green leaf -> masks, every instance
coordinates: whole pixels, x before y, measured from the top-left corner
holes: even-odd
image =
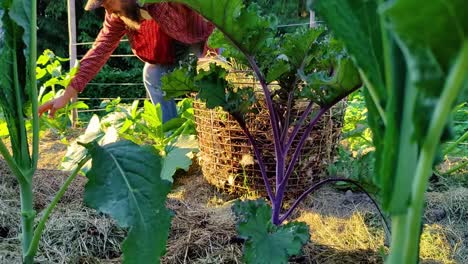
[[[467,1],[459,0],[437,1],[420,6],[423,2],[418,0],[398,1],[389,2],[381,7],[381,11],[388,21],[387,26],[394,34],[405,57],[409,78],[404,91],[395,91],[393,97],[404,98],[404,107],[401,101],[396,103],[395,112],[403,112],[401,121],[397,118],[397,124],[391,126],[400,131],[400,148],[398,164],[386,164],[388,169],[397,168],[395,182],[390,208],[393,212],[402,213],[406,211],[410,197],[411,187],[417,159],[418,146],[422,146],[426,140],[430,122],[447,78],[448,73],[463,44],[468,38],[468,12],[465,6]],[[431,25],[421,34],[421,25]],[[439,139],[430,139],[435,144],[439,144]],[[419,7],[417,16],[411,11]]]
[[[302,89],[301,94],[304,97],[308,98],[313,101],[322,106],[332,105],[346,96],[351,92],[355,90],[362,85],[358,70],[357,70],[352,61],[348,58],[340,58],[341,56],[335,60],[337,60],[331,76],[328,72],[323,71],[317,72],[307,76],[303,76],[306,86]]]
[[[28,97],[30,82],[28,66],[29,64],[29,55],[31,15],[30,1],[2,1],[0,11],[0,63],[1,67],[0,74],[0,106],[8,127],[13,157],[17,162],[19,166],[25,169],[29,168],[31,160],[28,145],[28,140],[26,134],[25,116],[24,111]]]
[[[289,257],[300,253],[303,245],[308,241],[310,237],[308,227],[305,223],[299,222],[293,222],[280,226],[276,226],[271,223],[271,209],[262,199],[254,201],[246,201],[244,202],[237,200],[233,206],[233,210],[238,220],[238,232],[240,236],[246,239],[244,247],[244,259],[246,263],[253,264],[279,264],[288,263]]]
[[[385,85],[385,74],[383,58],[383,44],[380,18],[377,13],[378,6],[377,1],[347,0],[315,0],[312,7],[317,11],[318,15],[324,18],[328,27],[330,28],[337,38],[343,41],[346,48],[355,63],[362,71],[368,81],[366,84],[366,94],[365,98],[369,112],[369,122],[374,134],[374,142],[377,148],[383,144],[383,121],[378,111],[377,104],[383,104],[386,98]],[[385,104],[380,107],[384,108]]]
[[[385,82],[385,77],[383,67],[382,35],[380,25],[380,19],[377,13],[377,1],[347,0],[316,0],[314,3],[314,8],[320,16],[323,16],[327,24],[332,30],[336,37],[342,40],[358,67],[362,69],[367,76],[370,82],[377,90],[379,96],[384,96]]]
[[[419,6],[424,1],[416,0],[409,1],[394,1],[383,6],[381,11],[389,20],[388,26],[395,34],[405,55],[408,65],[411,83],[419,90],[417,108],[428,114],[422,115],[415,111],[414,116],[417,127],[415,138],[423,139],[426,134],[430,118],[438,97],[442,92],[442,88],[448,73],[465,40],[468,40],[468,12],[465,0],[456,0],[436,1],[428,5],[424,5],[419,7],[417,16],[412,15],[411,9]],[[423,34],[420,33],[420,25],[430,25]]]
[[[31,1],[26,1],[11,1],[10,13],[11,19],[15,21],[22,29],[23,33],[22,34],[22,38],[24,45],[23,50],[26,61],[30,60],[29,59],[29,48],[31,36],[31,26],[32,22],[31,17]],[[32,47],[35,49],[37,47]],[[27,61],[27,66],[29,64]]]
[[[207,71],[201,70],[199,74],[196,78],[196,85],[200,88],[199,97],[205,102],[207,107],[211,109],[220,106],[226,105],[225,91],[228,85],[227,81],[224,79],[227,73],[225,69],[220,66],[214,64],[210,64],[210,70]]]
[[[163,158],[162,163],[162,169],[161,178],[168,181],[173,182],[173,177],[175,173],[178,169],[182,169],[188,171],[192,163],[193,153],[198,150],[198,143],[195,136],[191,135],[192,136],[182,136],[178,137],[176,142],[169,144],[165,147],[166,154]]]
[[[123,263],[159,263],[159,258],[164,254],[171,220],[171,213],[165,206],[166,197],[171,188],[170,182],[161,179],[162,165],[161,157],[156,155],[151,151],[128,141],[122,141],[101,147],[95,143],[86,145],[92,157],[92,169],[86,174],[89,180],[85,187],[85,203],[101,212],[111,215],[121,227],[130,227],[127,239],[123,243]]]
[[[395,88],[404,89],[404,76],[402,86],[386,87],[387,82],[393,79],[385,69],[385,46],[389,49],[395,45],[386,38],[388,32],[382,32],[381,18],[378,14],[378,1],[344,0],[316,0],[313,5],[319,16],[323,16],[332,31],[344,44],[351,57],[360,70],[365,87],[364,96],[369,113],[368,118],[369,125],[373,133],[373,142],[376,148],[376,181],[382,189],[382,194],[384,209],[388,209],[388,205],[393,187],[393,170],[396,165],[396,155],[398,148],[389,147],[398,146],[399,120],[400,113],[398,105],[403,97],[391,92]],[[399,52],[394,57],[400,59]],[[405,70],[404,64],[400,70]]]
[[[322,28],[310,29],[312,28],[304,29],[300,29],[293,33],[287,34],[282,38],[281,49],[281,53],[286,55],[288,60],[291,65],[291,68],[296,69],[300,69],[305,64],[307,65],[312,59],[307,57],[315,54],[311,54],[311,52],[314,48],[318,48],[319,45],[314,45],[317,39],[326,31]]]
[[[67,151],[61,163],[61,169],[63,170],[70,171],[74,170],[77,165],[88,153],[85,147],[81,146],[84,144],[89,144],[92,142],[96,142],[101,145],[103,145],[115,142],[118,140],[118,134],[116,129],[113,125],[104,130],[101,126],[101,122],[97,115],[93,115],[84,133],[85,134],[80,135],[76,140],[67,147]],[[91,168],[89,163],[82,167],[82,172],[86,172]]]
[[[165,99],[171,98],[175,98],[179,97],[184,96],[193,92],[198,92],[198,87],[194,85],[193,75],[190,71],[190,69],[184,68],[178,68],[168,74],[164,75],[161,79],[162,85],[162,89],[165,93]]]
[[[279,79],[282,75],[291,71],[290,65],[284,60],[280,58],[277,58],[277,62],[270,67],[268,72],[266,78],[267,83],[270,83],[274,81]]]
[[[147,130],[154,139],[161,139],[161,141],[164,137],[163,129],[162,112],[160,104],[154,105],[150,102],[146,100],[144,103],[144,112],[142,113],[142,117],[148,130]]]

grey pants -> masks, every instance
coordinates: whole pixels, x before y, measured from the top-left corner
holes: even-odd
[[[146,89],[153,104],[160,104],[163,116],[163,122],[166,122],[171,119],[177,116],[177,110],[176,105],[174,99],[164,100],[164,93],[161,87],[161,77],[167,73],[171,71],[178,65],[179,61],[185,58],[190,54],[194,54],[200,56],[203,50],[203,44],[199,43],[191,45],[187,45],[180,43],[176,43],[176,59],[174,64],[167,65],[159,64],[155,64],[145,63],[143,70],[143,81]]]

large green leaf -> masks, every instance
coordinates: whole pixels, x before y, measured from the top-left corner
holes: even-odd
[[[119,138],[117,130],[113,125],[106,127],[101,126],[101,122],[97,115],[93,115],[83,135],[81,135],[73,142],[67,147],[67,152],[63,158],[60,166],[62,170],[71,171],[75,169],[79,162],[85,158],[88,153],[86,149],[83,145],[89,144],[94,141],[101,145],[103,145],[116,142]],[[81,170],[85,173],[90,170],[91,165],[89,161],[88,163],[83,166]]]
[[[112,216],[120,226],[130,228],[129,234],[123,245],[123,263],[159,263],[159,259],[164,253],[171,220],[171,213],[165,206],[166,197],[171,188],[170,182],[161,179],[162,166],[160,157],[154,154],[152,150],[146,149],[128,141],[122,141],[101,147],[96,143],[87,144],[87,147],[92,157],[92,169],[86,174],[89,180],[85,187],[85,203],[91,207]]]
[[[388,209],[394,182],[393,179],[396,156],[399,147],[388,147],[392,146],[398,146],[398,136],[400,125],[401,102],[403,97],[398,93],[392,93],[394,88],[404,90],[405,80],[403,75],[403,85],[394,83],[392,87],[385,87],[395,76],[389,76],[391,69],[388,65],[392,63],[388,61],[385,69],[385,55],[390,53],[395,44],[389,40],[388,32],[382,32],[381,18],[378,13],[378,1],[346,0],[318,0],[314,2],[313,8],[326,20],[327,24],[338,38],[343,41],[350,55],[360,69],[365,86],[365,93],[366,104],[369,112],[368,121],[373,133],[373,142],[376,148],[376,169],[375,178],[382,191],[384,209]],[[400,53],[396,51],[393,57],[398,60]],[[405,66],[395,69],[404,72]]]
[[[379,115],[376,104],[383,104],[386,98],[385,87],[385,75],[383,58],[384,54],[380,18],[377,13],[377,1],[349,0],[315,0],[312,7],[318,14],[324,18],[327,24],[336,36],[338,38],[343,41],[350,55],[368,80],[366,101],[370,113],[377,113],[369,115],[369,122],[374,134],[374,143],[379,150],[383,143],[383,121]]]
[[[244,250],[244,259],[246,263],[253,264],[277,264],[288,263],[289,257],[300,253],[303,245],[308,241],[310,237],[308,227],[305,223],[299,222],[293,222],[280,226],[273,225],[271,221],[271,208],[266,204],[264,200],[248,201],[242,202],[238,200],[234,204],[233,209],[238,219],[238,232],[240,236],[246,239]]]
[[[407,1],[398,0],[387,3],[382,9],[383,13],[389,18],[389,27],[398,37],[407,49],[404,49],[409,57],[410,70],[414,81],[424,83],[423,87],[434,89],[433,94],[440,94],[445,75],[440,74],[447,74],[449,69],[452,64],[455,57],[459,52],[464,40],[468,39],[468,11],[465,0],[455,0],[433,1],[428,5],[426,1],[418,0],[411,0]],[[424,33],[421,32],[421,25],[431,25],[424,27]],[[413,13],[417,7],[417,14]],[[435,83],[427,83],[430,81],[435,81]]]
[[[30,162],[28,145],[23,109],[26,103],[29,85],[28,60],[28,53],[30,41],[30,27],[31,23],[30,16],[30,1],[2,1],[0,11],[0,95],[0,107],[1,107],[8,126],[13,155],[22,167],[28,167]]]
[[[161,79],[162,84],[162,88],[165,92],[165,99],[175,98],[189,94],[193,92],[198,92],[198,87],[194,83],[194,77],[196,76],[197,66],[197,58],[188,57],[188,60],[181,63],[180,67],[174,70],[169,74],[164,75]]]
[[[148,3],[161,2],[175,2],[185,4],[202,15],[211,22],[231,40],[235,46],[242,50],[246,55],[253,55],[262,47],[265,40],[272,36],[273,31],[267,18],[262,17],[256,5],[251,5],[246,8],[242,0],[174,0],[170,1],[164,0],[141,0],[140,2]]]
[[[402,113],[400,129],[400,150],[395,183],[393,190],[394,194],[390,205],[393,212],[402,213],[407,208],[417,156],[417,145],[422,145],[426,137],[433,110],[436,106],[438,99],[442,92],[449,71],[464,42],[468,37],[468,11],[466,7],[466,1],[460,0],[436,1],[420,6],[424,2],[416,0],[409,1],[393,1],[382,6],[382,13],[387,17],[389,22],[387,26],[399,40],[399,45],[405,56],[409,77],[408,82],[402,85],[407,87],[402,91],[395,90],[394,96],[404,98],[405,102],[400,101],[400,105],[395,106],[396,111]],[[421,34],[421,25],[430,25],[430,27],[425,27],[424,34]],[[418,16],[414,15],[413,8],[418,8]],[[391,169],[390,165],[386,168]]]
[[[412,83],[419,89],[419,99],[417,107],[423,111],[429,113],[433,110],[437,98],[442,92],[442,88],[451,67],[463,44],[468,38],[468,9],[464,0],[456,0],[436,1],[420,6],[425,1],[417,0],[409,1],[393,1],[383,6],[382,12],[389,20],[388,26],[395,34],[399,40],[406,57]],[[420,129],[416,131],[418,138],[423,138],[427,130],[430,115],[422,115],[416,112],[414,117]],[[421,34],[421,25],[432,25],[424,28],[424,34]],[[418,7],[418,15],[414,16],[413,9]]]

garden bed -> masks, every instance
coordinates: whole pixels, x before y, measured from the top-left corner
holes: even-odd
[[[236,236],[235,223],[230,208],[234,198],[219,192],[204,180],[199,169],[195,166],[187,173],[179,173],[174,187],[166,205],[175,212],[166,254],[162,263],[241,263],[242,241]],[[311,242],[304,247],[303,255],[293,258],[290,263],[382,263],[382,251],[384,244],[384,235],[382,225],[377,213],[363,193],[325,188],[307,198],[292,218],[305,222],[310,226]],[[74,183],[52,216],[43,235],[37,261],[43,263],[120,263],[120,244],[125,236],[125,231],[118,228],[112,220],[82,205],[82,192],[86,179],[80,176]],[[468,216],[468,188],[456,180],[442,177],[431,183],[425,220],[425,231],[422,236],[421,251],[422,263],[468,263],[468,231],[466,220]],[[19,222],[18,186],[3,160],[0,160],[0,263],[20,263]],[[41,142],[41,161],[35,180],[38,185],[35,189],[36,209],[40,210],[50,201],[67,174],[56,169],[67,148],[52,134],[46,134]]]

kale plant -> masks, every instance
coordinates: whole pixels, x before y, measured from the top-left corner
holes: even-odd
[[[85,188],[85,202],[90,206],[113,216],[120,226],[129,228],[128,236],[123,245],[123,263],[145,263],[150,259],[157,263],[164,252],[170,225],[171,213],[165,206],[166,197],[171,188],[171,183],[161,178],[164,167],[160,155],[149,148],[140,146],[128,141],[122,141],[102,146],[94,142],[86,144],[88,151],[82,160],[77,161],[70,176],[44,211],[37,215],[33,205],[33,179],[39,157],[39,126],[37,81],[36,77],[37,39],[36,33],[37,27],[37,2],[33,0],[1,0],[0,5],[0,104],[7,125],[11,149],[0,138],[0,152],[19,183],[21,207],[21,239],[23,263],[32,264],[39,247],[40,238],[49,217],[69,186],[78,174],[81,168],[88,160],[92,158],[92,167],[87,174],[89,180]],[[27,126],[28,121],[32,123],[31,136],[28,135]]]
[[[151,0],[143,2],[174,2],[183,3],[198,12],[216,26],[217,30],[212,37],[211,42],[224,48],[223,56],[233,57],[236,61],[249,66],[260,85],[266,107],[268,109],[273,140],[275,148],[276,174],[273,184],[268,178],[261,147],[249,130],[245,120],[252,98],[256,91],[252,89],[238,89],[226,79],[228,72],[223,67],[212,64],[209,70],[203,69],[197,72],[195,62],[188,67],[175,70],[171,77],[167,77],[163,82],[163,88],[170,97],[192,92],[198,92],[198,97],[205,102],[208,108],[221,107],[232,115],[239,124],[251,144],[262,175],[272,210],[267,211],[262,204],[235,207],[235,212],[242,218],[240,226],[251,226],[247,230],[240,228],[241,235],[247,238],[244,257],[248,263],[286,263],[289,256],[298,254],[301,248],[298,244],[303,245],[308,239],[307,229],[300,223],[291,222],[284,226],[282,225],[302,200],[311,192],[326,183],[338,181],[354,182],[346,179],[331,178],[324,180],[305,190],[287,210],[283,210],[283,202],[288,185],[288,181],[308,136],[322,116],[341,100],[362,86],[358,71],[340,43],[336,41],[322,28],[300,28],[292,33],[278,34],[274,17],[264,15],[256,4],[244,5],[243,0],[191,0],[159,1]],[[301,99],[306,100],[307,106],[301,116],[295,120],[292,116],[292,111],[296,101]],[[246,208],[262,211],[262,218],[256,213],[240,212]],[[265,240],[269,237],[273,239],[271,244],[265,245]],[[272,251],[276,253],[274,260],[270,258]],[[318,110],[314,111],[314,106],[318,106]],[[263,217],[268,213],[271,217]],[[285,239],[286,234],[291,237]],[[303,130],[303,134],[298,133]]]

